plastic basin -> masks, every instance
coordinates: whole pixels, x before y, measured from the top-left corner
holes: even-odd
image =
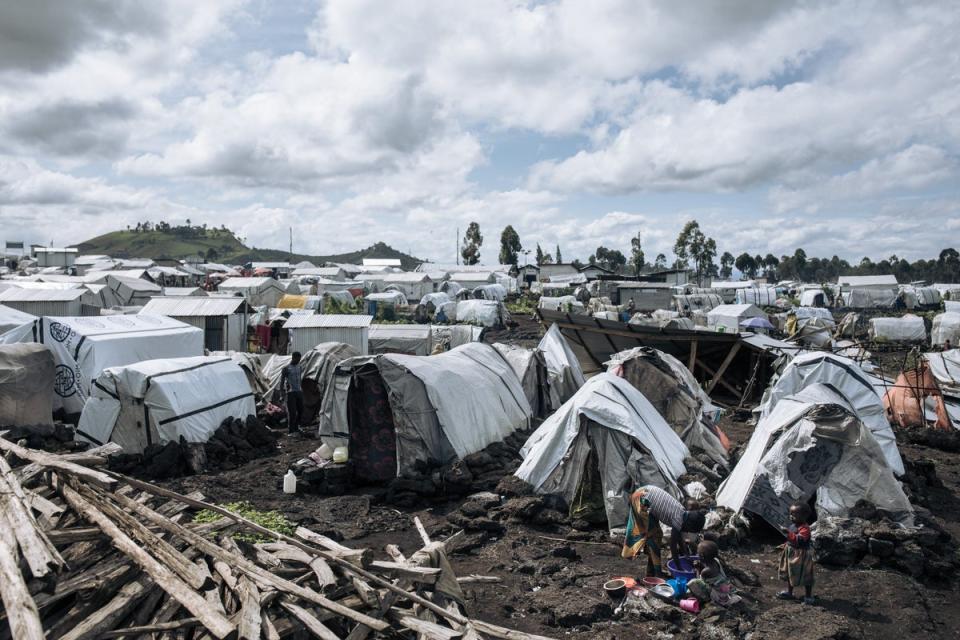
[[[699,560],[699,556],[682,556],[681,558],[683,569],[678,568],[674,559],[670,559],[667,563],[667,568],[673,577],[678,578],[685,578],[690,581],[696,577],[696,572],[693,566],[693,562]]]

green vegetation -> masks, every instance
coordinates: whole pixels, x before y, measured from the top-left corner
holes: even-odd
[[[258,511],[249,503],[244,501],[228,503],[220,506],[225,509],[244,517],[270,530],[287,535],[293,535],[297,526],[284,517],[279,511]],[[213,522],[223,517],[219,513],[206,509],[199,512],[194,518],[194,522],[201,523]],[[270,537],[264,535],[252,533],[235,534],[233,538],[253,543],[272,541]]]
[[[288,251],[246,247],[235,234],[225,227],[189,226],[172,227],[165,223],[152,224],[147,222],[126,230],[111,232],[75,245],[82,254],[104,254],[116,258],[148,258],[156,260],[177,260],[200,255],[206,261],[234,264],[243,264],[255,261],[287,261],[291,257]],[[368,248],[348,253],[325,256],[293,254],[293,263],[308,261],[318,264],[329,262],[360,264],[364,258],[399,258],[404,269],[412,270],[423,261],[399,251],[379,241]]]
[[[505,302],[505,306],[508,312],[512,315],[532,315],[536,313],[538,301],[537,300],[523,295],[515,300]]]

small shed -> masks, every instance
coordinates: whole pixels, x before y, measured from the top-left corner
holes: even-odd
[[[369,330],[372,320],[372,316],[362,315],[330,314],[319,314],[315,315],[293,315],[285,323],[283,328],[289,331],[289,350],[304,353],[319,344],[327,342],[340,342],[352,346],[362,355],[369,354]]]
[[[65,289],[44,289],[11,287],[0,292],[0,304],[36,316],[54,315],[59,316],[94,316],[99,315],[98,297],[86,288]]]
[[[434,291],[432,280],[427,273],[409,272],[411,273],[398,273],[388,274],[383,281],[385,289],[392,288],[402,292],[407,299],[414,299],[418,300],[425,295]]]
[[[722,331],[726,333],[738,333],[741,322],[753,317],[761,317],[766,318],[766,314],[756,306],[752,304],[725,304],[716,307],[707,313],[707,317],[708,327],[715,330]]]
[[[631,297],[634,301],[636,311],[649,312],[661,309],[668,309],[672,307],[673,299],[672,286],[665,283],[643,282],[633,282],[628,281],[618,283],[617,288],[619,304],[627,306]]]
[[[371,324],[369,328],[369,354],[376,354],[394,353],[419,356],[427,356],[431,354],[433,346],[431,325],[415,324]]]
[[[275,279],[266,277],[231,277],[223,281],[218,287],[218,292],[236,295],[242,295],[250,305],[274,307],[287,292],[285,288]]]
[[[204,331],[204,348],[210,351],[243,351],[245,346],[247,319],[252,310],[247,302],[242,297],[187,297],[153,297],[141,310],[141,314],[166,316],[196,327]]]

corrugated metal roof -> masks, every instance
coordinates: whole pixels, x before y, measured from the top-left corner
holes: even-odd
[[[43,289],[11,287],[0,292],[0,302],[7,301],[15,302],[34,301],[65,302],[75,300],[84,296],[84,294],[91,295],[86,289]]]
[[[198,287],[164,287],[163,292],[165,296],[173,296],[180,297],[185,296],[206,297],[206,292],[202,289]]]
[[[898,285],[898,281],[894,275],[870,275],[866,276],[839,276],[838,283],[842,285],[847,285],[851,287],[864,286],[884,286],[888,285],[894,287]]]
[[[278,288],[283,288],[275,279],[266,277],[232,277],[224,280],[219,286],[220,289],[231,288],[255,288],[259,287],[270,286]]]
[[[243,297],[208,297],[176,296],[174,297],[153,297],[144,306],[141,313],[146,314],[162,315],[170,317],[211,316],[224,316],[242,312],[246,303]]]
[[[450,279],[454,281],[465,281],[469,282],[488,281],[493,276],[493,272],[478,272],[458,272],[450,274]]]
[[[393,266],[397,267],[401,266],[401,260],[394,258],[379,259],[371,258],[364,258],[362,261],[364,266]]]
[[[431,278],[425,273],[408,273],[393,273],[388,275],[384,278],[385,282],[412,282],[416,283],[428,281]]]
[[[431,333],[431,325],[421,325],[417,324],[413,325],[393,324],[371,324],[369,328],[369,338],[375,338],[398,337],[421,338],[428,338]]]
[[[362,328],[369,327],[372,321],[372,316],[364,315],[330,314],[319,314],[315,315],[295,315],[290,317],[283,326],[287,329],[294,328]]]

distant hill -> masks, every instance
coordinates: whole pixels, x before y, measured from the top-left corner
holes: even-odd
[[[231,231],[224,229],[205,229],[201,227],[174,227],[166,230],[133,231],[117,231],[105,234],[75,245],[81,254],[104,254],[116,258],[147,258],[155,260],[178,260],[199,255],[212,262],[239,264],[257,261],[287,261],[291,254],[282,250],[250,248],[244,245]],[[403,253],[382,242],[378,242],[367,248],[343,254],[324,256],[293,254],[292,259],[293,264],[306,260],[316,264],[330,262],[360,264],[364,258],[398,258],[405,269],[412,269],[424,261]]]

